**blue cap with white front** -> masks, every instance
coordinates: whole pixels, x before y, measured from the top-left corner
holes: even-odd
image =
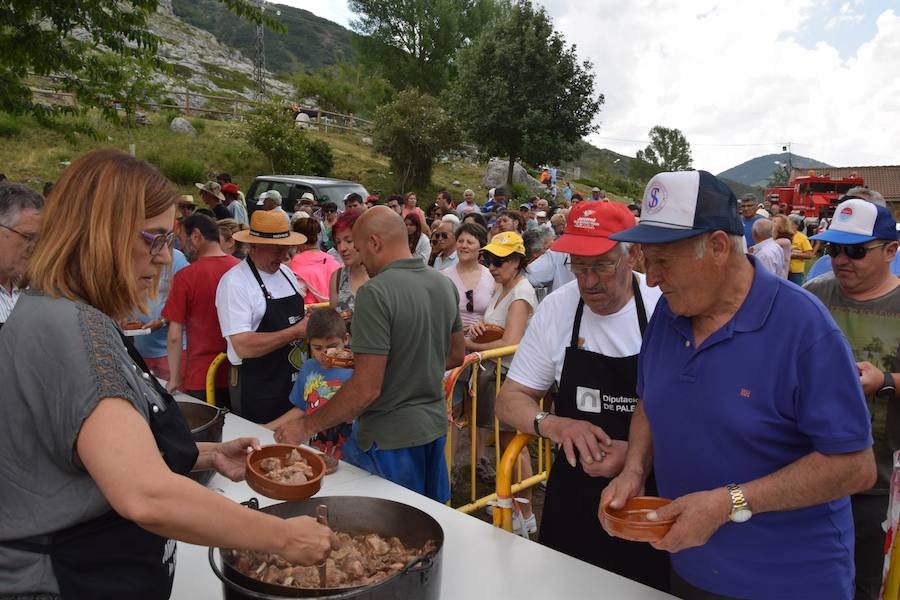
[[[732,190],[710,173],[702,171],[662,172],[653,177],[646,187],[642,202],[641,219],[636,226],[609,236],[610,240],[648,244],[657,244],[673,242],[708,232],[720,230],[733,235],[744,235],[744,228],[738,213],[738,202]]]
[[[866,243],[878,239],[894,241],[898,239],[898,233],[896,227],[896,221],[888,209],[858,198],[843,201],[836,207],[834,216],[829,227],[825,232],[811,237],[810,240],[820,240],[831,243],[845,245],[853,245]]]

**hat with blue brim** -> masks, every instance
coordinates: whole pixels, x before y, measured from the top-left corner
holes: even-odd
[[[722,231],[734,235],[744,235],[744,228],[738,213],[738,202],[733,191],[708,171],[693,171],[663,172],[654,176],[646,186],[641,207],[641,222],[635,226],[609,236],[610,240],[646,244],[664,244],[690,238],[707,232]]]
[[[811,237],[810,240],[820,240],[831,243],[845,245],[853,245],[866,243],[878,239],[894,241],[898,239],[897,225],[896,221],[888,209],[858,198],[852,198],[842,202],[837,206],[829,229],[822,233]]]

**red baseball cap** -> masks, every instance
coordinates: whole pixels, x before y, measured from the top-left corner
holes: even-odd
[[[617,202],[593,201],[576,203],[568,214],[566,227],[561,237],[551,245],[551,250],[580,256],[598,256],[611,250],[618,242],[609,239],[610,235],[635,226],[636,221],[633,215],[625,205]]]
[[[224,193],[230,193],[237,194],[239,190],[238,186],[233,183],[226,183],[222,185],[221,190]]]

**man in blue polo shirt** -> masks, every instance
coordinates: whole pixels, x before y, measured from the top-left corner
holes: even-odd
[[[643,340],[636,391],[641,399],[632,418],[628,451],[622,473],[603,491],[601,506],[619,507],[642,492],[646,475],[653,466],[660,495],[675,500],[648,518],[675,521],[667,535],[653,546],[672,552],[672,593],[682,598],[852,598],[854,585],[853,524],[848,495],[870,487],[876,481],[869,417],[852,354],[844,336],[821,303],[810,294],[758,267],[754,257],[744,254],[736,199],[730,189],[704,170],[655,175],[644,193],[641,223],[609,238],[642,244],[649,286],[658,285],[663,293]]]

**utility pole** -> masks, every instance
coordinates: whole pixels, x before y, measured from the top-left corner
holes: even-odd
[[[786,142],[786,144],[782,146],[782,151],[788,153],[788,159],[787,163],[788,173],[789,179],[792,172],[792,159],[791,142]]]
[[[254,82],[258,100],[264,100],[265,96],[265,58],[264,35],[264,25],[260,23],[256,27],[254,66]],[[255,0],[260,11],[265,11],[264,0]]]

